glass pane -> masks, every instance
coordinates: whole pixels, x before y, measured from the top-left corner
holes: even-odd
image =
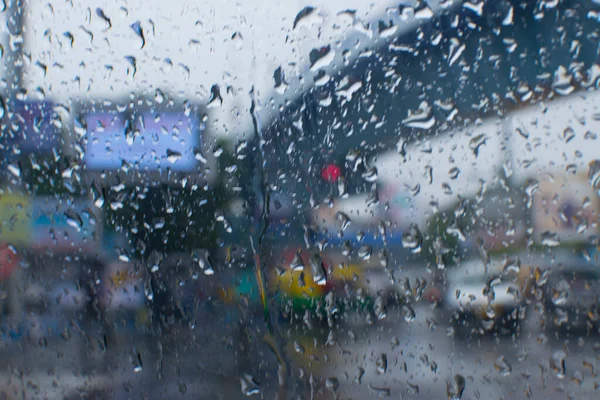
[[[386,1],[275,2],[41,1],[0,1],[0,151],[0,398],[270,398],[289,399],[364,398],[595,398],[600,302],[598,247],[600,200],[599,3],[570,0]]]

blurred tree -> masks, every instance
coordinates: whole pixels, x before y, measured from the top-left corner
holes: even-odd
[[[476,212],[469,200],[462,200],[443,210],[437,212],[428,220],[424,244],[424,255],[427,262],[435,265],[441,262],[448,268],[456,264],[467,249],[461,244],[468,237],[472,236],[475,230],[476,218]]]
[[[39,154],[23,154],[18,161],[18,166],[21,173],[21,177],[25,190],[33,196],[57,196],[66,195],[76,197],[85,196],[85,189],[81,182],[78,167],[69,157],[64,156],[59,152],[55,151],[51,153]]]
[[[218,239],[223,233],[223,224],[217,220],[216,214],[223,214],[235,195],[232,180],[233,176],[242,177],[244,168],[230,169],[235,163],[233,155],[221,142],[223,150],[217,161],[216,179],[211,183],[190,181],[184,186],[166,183],[151,182],[126,188],[118,192],[104,189],[104,193],[107,200],[105,224],[107,228],[122,232],[128,237],[135,256],[142,257],[154,251],[166,254],[177,252],[190,252],[194,249],[202,248],[213,252],[218,245]]]

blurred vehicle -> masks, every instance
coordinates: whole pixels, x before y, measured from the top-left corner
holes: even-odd
[[[446,290],[439,309],[444,318],[448,318],[453,327],[460,333],[465,332],[469,334],[485,331],[510,332],[516,332],[520,323],[519,308],[523,304],[522,285],[519,275],[511,272],[509,267],[498,260],[492,260],[486,268],[482,260],[470,260],[462,263],[450,269],[447,273]]]
[[[387,303],[396,291],[387,272],[378,265],[364,261],[360,262],[343,260],[342,255],[335,252],[292,251],[283,254],[280,261],[271,273],[270,282],[277,293],[282,305],[284,312],[288,313],[292,311],[302,318],[307,310],[315,313],[321,317],[332,317],[334,314],[352,310],[358,310],[371,307],[377,297],[381,297],[383,302]]]
[[[117,261],[113,261],[106,266],[104,270],[103,283],[100,295],[100,304],[105,315],[115,326],[118,331],[135,331],[148,322],[146,294],[144,290],[145,276],[145,271],[141,268],[136,269],[132,263]]]
[[[315,310],[323,305],[325,297],[337,286],[343,286],[343,282],[353,282],[359,272],[358,268],[349,265],[345,268],[335,268],[329,259],[321,257],[319,252],[299,251],[288,251],[282,255],[281,264],[275,267],[271,273],[270,279],[276,289],[279,293],[285,310],[289,311],[293,310],[303,316],[305,310]]]
[[[590,261],[571,255],[553,265],[549,265],[535,270],[536,284],[539,289],[538,294],[543,305],[544,329],[550,332],[555,331],[566,331],[587,330],[593,332],[600,332],[600,273],[597,262]]]

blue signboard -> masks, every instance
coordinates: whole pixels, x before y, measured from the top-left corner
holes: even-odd
[[[58,145],[61,138],[58,117],[51,102],[40,102],[28,101],[26,102],[17,102],[12,105],[11,109],[14,113],[13,117],[10,122],[11,128],[6,132],[4,132],[3,137],[6,142],[19,147],[21,151],[28,152],[50,151]]]
[[[121,168],[123,162],[129,163],[143,171],[169,168],[175,171],[187,171],[194,168],[196,164],[194,148],[198,146],[200,131],[200,125],[198,119],[178,112],[145,112],[140,114],[130,123],[126,114],[104,112],[88,114],[86,119],[88,134],[85,158],[87,168],[93,170],[115,170]]]

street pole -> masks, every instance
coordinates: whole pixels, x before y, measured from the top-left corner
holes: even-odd
[[[10,110],[15,109],[17,99],[22,86],[23,71],[24,19],[25,0],[9,0],[4,10],[7,14],[6,24],[8,31],[8,37],[3,38],[2,43],[5,53],[3,69],[3,74],[7,82],[7,92],[2,94],[3,100],[2,130],[0,134],[6,143],[7,136],[12,135],[12,119],[17,118]],[[12,318],[21,318],[23,305],[22,290],[22,275],[21,268],[17,268],[6,280],[7,289],[10,294],[8,313]],[[12,146],[8,145],[3,149],[4,157],[2,172],[5,179],[0,179],[5,182],[10,182],[11,178],[6,166],[13,161],[15,156]]]
[[[6,77],[8,84],[8,89],[9,93],[6,94],[10,100],[10,104],[14,102],[23,85],[23,54],[24,42],[25,6],[26,0],[10,0],[6,10],[7,17],[8,39],[5,60]]]

